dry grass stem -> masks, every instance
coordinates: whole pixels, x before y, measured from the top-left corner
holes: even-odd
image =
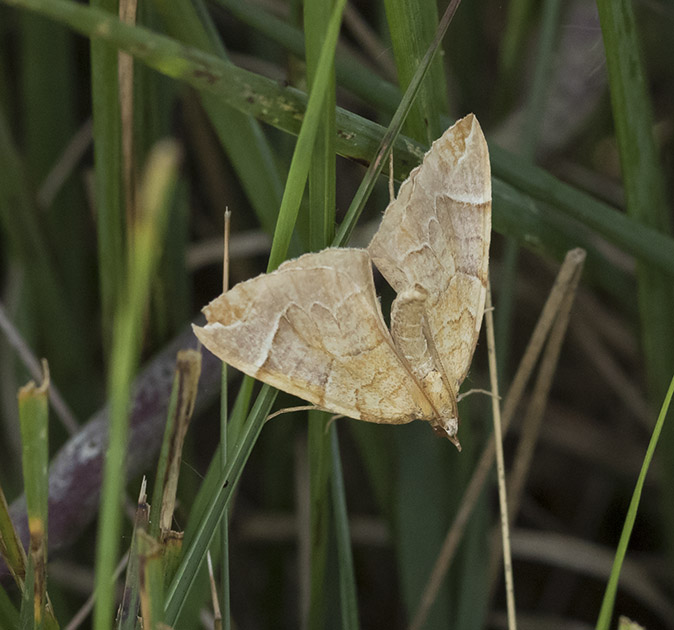
[[[511,541],[513,552],[518,559],[558,567],[604,581],[610,573],[615,553],[614,549],[563,534],[522,529],[513,529]],[[621,572],[620,583],[622,589],[645,607],[658,614],[664,624],[660,627],[674,629],[674,608],[670,598],[650,576],[641,565],[630,558],[626,558]]]
[[[514,417],[514,413],[522,398],[524,391],[558,313],[579,262],[585,255],[583,250],[576,249],[567,254],[532,334],[504,402],[502,413],[503,432],[506,433]],[[494,442],[492,438],[486,444],[465,492],[457,513],[444,541],[428,580],[418,609],[410,626],[412,630],[420,629],[423,625],[447,572],[474,508],[483,490],[494,460]]]
[[[498,382],[492,301],[490,284],[488,283],[486,301],[487,299],[485,314],[490,380],[492,391],[492,408],[499,497],[504,571],[506,590],[508,625],[508,630],[516,630],[517,625],[516,618],[514,587],[510,542],[508,508],[505,474],[505,467],[503,449],[503,438],[498,391]]]
[[[58,158],[44,179],[36,194],[36,203],[39,208],[46,209],[50,207],[58,193],[88,149],[92,141],[93,135],[93,121],[89,117],[79,128]]]
[[[209,549],[207,552],[207,562],[212,605],[213,607],[213,620],[214,628],[220,627],[221,625],[222,616],[218,599],[217,590],[213,569],[211,553]]]
[[[539,438],[543,417],[546,409],[551,387],[558,363],[562,345],[565,338],[571,311],[584,264],[585,254],[582,250],[574,250],[569,256],[573,255],[574,273],[571,277],[563,300],[553,326],[542,357],[531,397],[521,426],[519,443],[514,458],[508,484],[510,500],[508,519],[511,524],[514,520],[520,505],[527,477],[533,457],[534,450]],[[492,550],[489,580],[492,595],[496,583],[501,552],[498,542]]]
[[[343,17],[344,24],[358,45],[358,49],[362,50],[366,58],[376,64],[377,68],[383,73],[384,77],[391,81],[395,82],[397,78],[397,72],[394,60],[392,59],[390,48],[385,45],[377,33],[373,31],[368,23],[354,7],[351,3],[347,3],[344,10]]]
[[[630,412],[634,414],[640,425],[650,433],[652,429],[652,415],[643,393],[635,383],[633,378],[629,376],[614,356],[586,320],[579,318],[574,323],[573,331],[579,342],[578,346],[582,349],[589,363],[595,368],[595,372],[601,377],[615,395]]]
[[[93,609],[96,599],[95,600],[96,593],[92,592],[82,606],[63,629],[64,630],[77,630],[87,618]],[[129,554],[125,553],[115,569],[113,576],[112,583],[116,584],[119,578],[126,567],[129,559]],[[93,586],[93,580],[89,583]]]
[[[10,345],[15,351],[35,382],[41,382],[43,374],[40,362],[32,351],[27,343],[7,315],[2,303],[0,303],[0,327]],[[48,398],[54,411],[69,435],[74,435],[80,427],[73,413],[61,395],[57,386],[51,380],[48,392]]]

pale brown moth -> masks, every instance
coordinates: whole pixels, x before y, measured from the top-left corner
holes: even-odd
[[[388,205],[378,230],[367,249],[330,248],[285,262],[276,271],[242,282],[204,307],[207,325],[193,328],[200,341],[220,359],[249,375],[326,410],[349,417],[376,423],[403,424],[417,419],[429,421],[434,429],[458,445],[457,393],[469,369],[483,317],[487,285],[491,219],[491,180],[487,145],[477,119],[471,114],[457,122],[435,141],[421,163],[400,186],[397,198]],[[372,271],[372,261],[397,293],[391,309],[391,329],[387,329],[376,294]]]

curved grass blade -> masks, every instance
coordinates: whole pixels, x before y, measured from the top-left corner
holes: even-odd
[[[671,381],[662,406],[645,455],[628,510],[618,546],[616,552],[614,562],[604,596],[595,630],[609,630],[616,596],[620,573],[636,518],[646,476],[655,451],[674,392],[674,376]]]

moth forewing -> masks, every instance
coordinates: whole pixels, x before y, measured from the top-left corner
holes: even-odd
[[[218,357],[247,374],[332,412],[371,422],[399,424],[422,418],[457,445],[458,416],[455,394],[468,371],[484,311],[491,226],[491,187],[487,146],[477,121],[471,114],[450,127],[433,145],[420,164],[401,185],[398,196],[386,209],[381,225],[367,249],[331,248],[283,263],[277,270],[239,284],[204,307],[207,325],[193,328],[200,341]],[[390,333],[384,321],[374,287],[372,260],[398,294],[393,304]]]
[[[239,284],[203,309],[208,321],[205,327],[194,326],[195,333],[205,346],[224,361],[247,374],[326,409],[350,417],[378,423],[400,424],[427,417],[431,412],[431,405],[406,365],[402,363],[383,319],[375,291],[369,254],[364,250],[339,248],[331,248],[284,263],[275,271]]]
[[[426,342],[443,385],[436,383],[438,394],[447,398],[446,407],[435,425],[444,423],[444,430],[449,435],[455,435],[458,425],[456,394],[469,369],[483,317],[488,271],[488,255],[491,231],[491,180],[487,145],[478,122],[472,114],[457,122],[435,141],[422,162],[400,186],[398,197],[390,203],[384,214],[380,227],[368,247],[374,263],[399,296],[416,286],[428,294],[423,305]]]

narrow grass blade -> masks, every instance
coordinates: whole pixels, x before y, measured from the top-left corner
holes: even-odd
[[[336,198],[336,189],[335,112],[336,104],[334,63],[319,65],[323,41],[329,26],[329,14],[325,10],[325,3],[321,0],[307,0],[304,4],[304,29],[306,37],[307,78],[311,87],[315,84],[319,73],[328,73],[327,83],[321,108],[322,110],[309,173],[309,248],[314,251],[327,247],[333,237],[334,229]]]
[[[224,624],[223,624],[215,581],[209,555],[209,581],[211,582],[213,606],[215,616],[214,625],[225,630],[230,630],[232,617],[231,608],[231,602],[229,542],[229,510],[225,509],[221,524],[221,552],[220,556],[221,572],[221,585],[222,609],[224,613]],[[228,406],[229,397],[228,384],[228,364],[223,361],[221,374],[220,427],[220,454],[219,458],[223,473],[227,465],[229,411]],[[229,254],[231,219],[231,213],[228,208],[224,214],[224,247],[223,270],[223,293],[229,289],[229,269],[230,259]]]
[[[183,559],[168,589],[165,604],[165,622],[170,625],[174,625],[196,576],[198,569],[203,561],[225,509],[239,480],[246,464],[278,392],[269,386],[263,386],[245,424],[239,439],[233,447],[233,452],[224,471],[219,475],[216,493],[212,497],[202,515],[190,544],[186,547]],[[217,465],[219,470],[221,464],[218,458]]]
[[[211,94],[201,93],[201,100],[213,126],[262,225],[269,233],[273,230],[282,195],[282,181],[270,147],[258,122],[247,113],[237,110]],[[209,15],[202,2],[173,2],[165,0],[154,0],[154,4],[160,12],[170,34],[180,41],[217,56],[230,66],[226,52]]]
[[[337,551],[339,571],[340,597],[342,628],[346,630],[359,630],[359,624],[357,590],[354,568],[345,491],[341,465],[337,427],[333,424],[329,431],[330,439],[332,463],[331,492],[337,539]]]
[[[122,181],[121,126],[118,75],[118,51],[108,43],[99,39],[91,39],[91,80],[93,123],[96,203],[98,242],[98,265],[105,347],[109,348],[114,314],[122,297],[125,277],[126,259],[124,240],[125,222],[122,195]],[[115,14],[117,10],[117,0],[93,0],[90,6]]]
[[[105,630],[111,628],[114,594],[114,588],[110,581],[118,558],[120,523],[120,506],[125,476],[123,472],[128,426],[128,405],[131,383],[139,361],[142,324],[151,281],[157,265],[165,228],[165,222],[173,188],[179,156],[177,146],[168,140],[157,145],[149,157],[138,198],[138,209],[134,225],[130,226],[131,241],[126,294],[121,302],[115,321],[109,378],[110,424],[107,453],[102,488],[96,559],[96,580],[97,599],[94,611],[94,629]]]
[[[309,247],[313,252],[327,247],[334,233],[336,194],[335,112],[336,105],[334,59],[328,64],[321,65],[320,57],[324,39],[330,26],[330,15],[323,0],[307,0],[304,4],[304,25],[307,67],[307,77],[311,92],[322,74],[327,75],[327,79],[309,172]],[[330,517],[329,486],[331,475],[329,434],[326,430],[329,419],[329,414],[309,411],[308,416],[308,449],[310,492],[310,577],[308,627],[318,629],[324,626],[326,608],[325,583],[330,537]]]
[[[7,503],[4,491],[0,487],[0,554],[4,560],[17,586],[22,589],[26,571],[26,556],[25,551],[18,537],[9,513],[9,507]]]
[[[532,84],[529,91],[526,108],[526,122],[520,149],[523,157],[533,163],[549,92],[549,85],[559,24],[560,0],[546,0],[543,4],[541,32],[535,58],[535,65]],[[496,324],[499,375],[505,379],[505,367],[509,364],[512,318],[516,293],[515,289],[519,244],[513,239],[507,239],[504,257],[504,273],[497,289],[498,294]],[[528,5],[519,1],[511,4],[511,19],[513,11],[528,11]],[[503,69],[508,77],[512,71],[512,68]],[[508,54],[515,54],[515,50],[510,49]]]
[[[134,520],[133,532],[129,549],[129,556],[126,568],[125,582],[118,620],[118,630],[135,630],[140,602],[139,549],[139,531],[147,531],[150,521],[150,506],[147,501],[145,477],[141,484]]]
[[[402,96],[400,90],[364,65],[359,59],[356,59],[341,49],[335,61],[335,69],[337,82],[340,86],[350,90],[379,111],[393,113]],[[299,29],[273,15],[261,5],[233,0],[214,0],[216,4],[223,6],[241,21],[273,41],[278,43],[294,55],[302,57],[305,53],[304,33]]]
[[[330,436],[327,426],[329,415],[323,412],[309,411],[308,416],[308,441],[307,445],[310,476],[310,564],[310,582],[308,620],[307,627],[318,630],[324,626],[326,615],[326,588],[325,581],[330,538],[330,481],[334,473],[330,456]]]
[[[312,159],[312,154],[323,109],[323,105],[331,78],[334,80],[332,70],[337,40],[341,23],[341,18],[346,0],[337,0],[326,29],[305,114],[292,159],[276,226],[267,270],[272,271],[281,263],[287,253]]]
[[[452,0],[448,6],[437,28],[433,39],[411,78],[401,101],[374,154],[367,171],[357,191],[333,241],[334,246],[342,246],[347,243],[374,185],[375,181],[378,176],[405,121],[412,107],[418,91],[430,67],[436,52],[439,47],[458,5],[458,0]]]
[[[18,395],[19,412],[22,440],[22,461],[28,523],[30,535],[29,552],[29,561],[33,575],[33,619],[36,626],[41,628],[45,622],[46,586],[48,467],[48,402],[49,372],[45,361],[43,365],[44,375],[42,384],[38,388],[33,381],[20,389]]]
[[[614,562],[604,596],[596,626],[596,630],[609,630],[615,602],[620,573],[636,518],[645,481],[670,405],[674,389],[674,378],[672,378],[662,406],[645,455],[632,497],[616,552]]]
[[[432,41],[438,25],[437,3],[420,0],[385,0],[386,15],[397,68],[399,87],[405,91],[411,84],[422,63],[423,58],[429,49],[433,50]],[[440,136],[444,130],[441,115],[448,111],[447,90],[443,65],[441,58],[434,58],[425,71],[426,77],[420,84],[403,126],[407,135],[427,145]]]
[[[86,358],[90,354],[83,347],[83,336],[79,325],[69,306],[62,288],[65,284],[43,226],[43,220],[33,200],[33,195],[26,176],[26,167],[12,136],[9,121],[4,112],[0,109],[0,171],[3,175],[0,179],[0,227],[6,234],[9,255],[20,263],[26,274],[26,284],[30,293],[31,309],[35,309],[40,323],[49,329],[50,334],[44,336],[46,353],[50,356],[58,357],[61,368],[59,374],[65,378],[85,380],[89,373]]]
[[[606,55],[612,109],[620,158],[621,171],[625,190],[627,215],[667,236],[672,234],[671,209],[668,204],[664,174],[653,135],[654,124],[650,98],[647,88],[648,82],[641,54],[639,32],[631,0],[598,0],[597,5]],[[665,275],[643,261],[637,263],[638,300],[641,323],[641,337],[651,398],[656,401],[662,398],[674,368],[674,330],[671,318],[674,311],[674,287],[671,273]],[[671,484],[664,484],[665,498],[663,502],[668,534],[670,558],[674,555],[674,537],[671,533],[674,522],[674,490]],[[669,426],[665,431],[663,449],[663,462],[668,478],[674,477],[674,427]]]
[[[131,27],[121,23],[108,13],[88,8],[66,0],[1,0],[5,3],[31,9],[65,23],[82,33],[101,37],[130,52],[149,65],[168,76],[185,81],[199,90],[212,92],[235,107],[290,133],[298,133],[305,110],[306,100],[302,94],[265,78],[225,63],[213,56],[184,46],[168,38],[139,27]],[[525,195],[523,202],[534,208],[540,200],[550,205],[548,212],[576,219],[628,253],[670,274],[674,274],[674,240],[667,236],[632,219],[608,205],[577,189],[560,181],[545,171],[492,144],[489,149],[495,182],[501,180]],[[337,153],[353,159],[370,161],[377,152],[385,130],[377,124],[337,108]],[[423,155],[423,147],[409,139],[401,138],[395,143],[396,177],[404,177]],[[555,236],[542,231],[536,238],[545,239]],[[347,242],[342,233],[334,244]],[[495,193],[495,207],[502,200]],[[351,231],[342,222],[344,231]]]
[[[0,619],[2,619],[8,628],[19,628],[19,612],[13,604],[7,594],[4,588],[0,585]]]

